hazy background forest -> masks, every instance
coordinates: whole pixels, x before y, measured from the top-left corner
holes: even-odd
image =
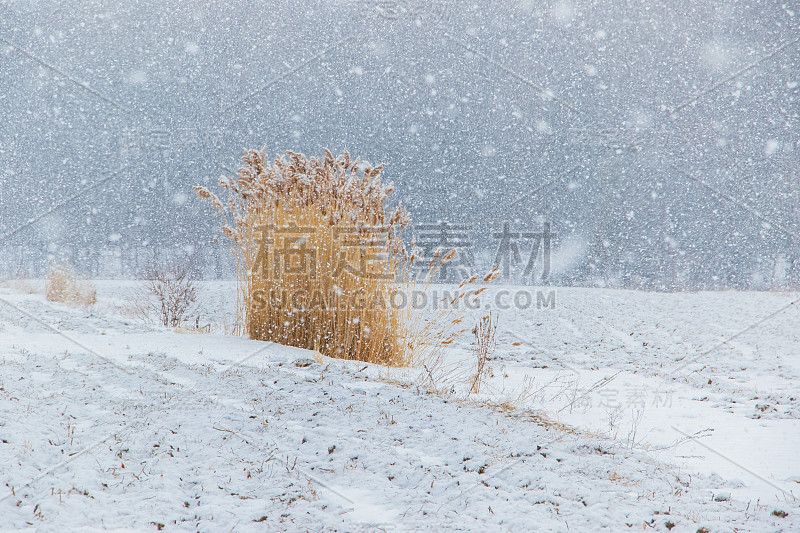
[[[421,236],[416,224],[462,224],[478,267],[494,262],[504,221],[517,232],[538,232],[549,222],[553,237],[551,274],[544,281],[538,268],[526,282],[671,290],[797,288],[800,275],[800,7],[792,2],[642,1],[396,1],[218,2],[139,1],[121,4],[79,0],[74,2],[0,1],[0,276],[42,276],[52,262],[70,261],[79,272],[96,277],[133,276],[151,254],[196,253],[205,277],[232,277],[233,263],[212,207],[194,197],[191,185],[206,185],[215,191],[221,174],[234,177],[243,148],[264,148],[275,155],[290,150],[321,156],[323,147],[387,165],[384,176],[396,184],[395,200],[407,204],[413,220],[409,235]],[[519,282],[533,243],[522,239],[512,277]]]

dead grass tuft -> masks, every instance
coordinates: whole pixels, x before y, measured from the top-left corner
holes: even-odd
[[[24,294],[32,294],[41,293],[41,288],[37,289],[32,280],[24,278],[10,278],[0,282],[0,286],[8,288],[16,292]]]
[[[224,178],[220,185],[230,194],[226,203],[203,187],[195,187],[199,196],[210,200],[225,219],[223,233],[233,241],[237,264],[239,294],[237,310],[244,330],[253,338],[313,350],[322,355],[394,366],[408,365],[411,359],[406,343],[404,311],[391,305],[405,249],[401,234],[409,220],[402,205],[388,212],[384,204],[394,187],[380,183],[382,166],[374,167],[351,158],[348,152],[336,158],[327,149],[323,158],[311,158],[292,152],[268,162],[264,151],[246,151],[237,181]]]
[[[45,295],[47,300],[52,302],[63,303],[70,305],[87,307],[96,303],[96,291],[93,285],[88,281],[78,279],[73,270],[68,264],[51,266],[48,273],[45,288]]]
[[[292,151],[268,161],[264,151],[245,151],[237,179],[222,178],[220,185],[229,195],[225,202],[204,187],[194,187],[199,197],[209,200],[224,217],[223,234],[232,240],[237,263],[238,292],[237,307],[239,330],[254,338],[312,350],[320,355],[392,366],[419,366],[428,361],[434,368],[441,360],[441,352],[465,331],[457,329],[461,320],[453,318],[455,310],[478,279],[465,280],[448,303],[450,310],[435,309],[431,314],[415,308],[409,301],[415,292],[427,290],[441,267],[455,256],[455,251],[438,252],[428,265],[421,265],[426,276],[419,283],[413,274],[420,255],[413,249],[408,253],[401,234],[410,220],[402,205],[387,210],[386,202],[394,187],[381,182],[382,167],[351,159],[347,152],[335,158],[327,149],[323,158],[308,158]],[[491,273],[483,281],[493,280]]]

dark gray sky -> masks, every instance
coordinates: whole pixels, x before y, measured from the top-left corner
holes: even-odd
[[[549,220],[558,236],[554,249],[554,280],[561,283],[602,284],[668,289],[682,287],[769,287],[800,278],[800,108],[800,6],[793,2],[488,2],[362,0],[333,2],[159,2],[109,3],[0,2],[0,230],[5,236],[0,246],[37,249],[25,260],[39,264],[74,250],[210,243],[218,225],[209,208],[192,197],[191,184],[215,185],[220,175],[234,172],[244,147],[320,154],[322,146],[387,164],[385,177],[397,183],[397,198],[408,205],[416,223],[443,220],[474,224],[475,241],[491,251],[491,234],[506,219],[529,231]]]

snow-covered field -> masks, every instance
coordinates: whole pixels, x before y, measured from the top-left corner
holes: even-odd
[[[213,323],[213,334],[185,334],[143,324],[124,312],[131,282],[98,282],[99,302],[86,311],[46,302],[41,293],[0,288],[0,529],[34,528],[44,531],[110,530],[273,531],[399,531],[412,529],[495,531],[800,531],[800,311],[796,293],[650,293],[619,290],[556,288],[556,308],[500,310],[498,341],[489,379],[478,394],[467,397],[462,376],[471,369],[469,334],[453,347],[444,366],[435,372],[437,393],[432,393],[417,373],[328,359],[319,364],[309,352],[222,334],[233,317],[234,284],[205,283],[202,320]],[[473,324],[486,310],[471,310],[466,321]]]

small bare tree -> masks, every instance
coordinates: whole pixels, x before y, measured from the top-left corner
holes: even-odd
[[[165,262],[153,261],[142,273],[139,277],[144,281],[144,294],[138,300],[138,311],[148,318],[158,315],[160,323],[166,327],[177,327],[187,318],[194,309],[197,303],[198,293],[195,264],[192,258],[169,260]]]

